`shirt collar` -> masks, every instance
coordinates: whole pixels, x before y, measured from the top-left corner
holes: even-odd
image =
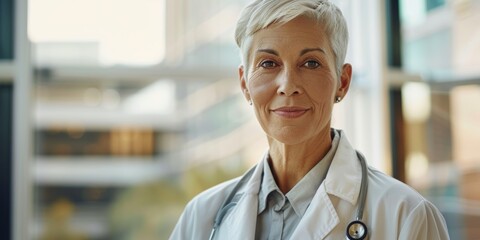
[[[289,192],[286,195],[290,202],[294,210],[299,217],[303,216],[309,205],[311,201],[324,179],[327,174],[330,165],[337,149],[339,141],[339,136],[336,131],[332,131],[333,136],[332,145],[330,149],[320,162],[315,165]]]
[[[268,196],[269,196],[271,192],[275,192],[276,191],[283,195],[279,189],[275,181],[269,165],[270,156],[268,155],[262,162],[263,166],[263,170],[261,184],[259,195],[259,197],[258,214],[262,213],[265,209],[267,205]]]
[[[340,135],[337,131],[332,129],[332,146],[325,156],[289,191],[286,195],[297,216],[301,217],[304,214],[317,190],[326,176],[331,162],[335,155],[340,139]],[[259,197],[258,214],[261,214],[267,208],[267,201],[271,192],[278,192],[284,198],[275,181],[268,162],[270,158],[268,155],[262,162],[263,166],[263,170]]]

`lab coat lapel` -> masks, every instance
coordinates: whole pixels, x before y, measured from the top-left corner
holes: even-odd
[[[226,218],[224,224],[227,231],[218,238],[217,239],[241,240],[250,239],[255,239],[256,220],[257,216],[258,199],[256,195],[250,194],[245,194],[239,201],[232,211]]]
[[[360,191],[362,175],[361,165],[357,157],[355,149],[353,149],[348,140],[344,135],[343,131],[339,131],[341,138],[335,155],[333,159],[325,180],[324,182],[327,193],[338,197],[355,205]]]
[[[323,239],[337,226],[339,222],[339,218],[333,205],[327,193],[324,188],[324,184],[322,184],[312,200],[311,204],[305,213],[291,237],[291,239]]]
[[[361,183],[361,167],[358,161],[355,150],[353,149],[342,131],[339,131],[340,137],[340,141],[336,152],[324,181],[318,189],[302,219],[299,223],[291,239],[325,239],[340,222],[340,214],[343,218],[344,213],[339,214],[340,209],[336,209],[337,206],[332,203],[331,197],[336,196],[341,200],[349,202],[351,207],[356,205]]]
[[[250,239],[255,239],[256,222],[258,207],[258,194],[260,187],[263,169],[263,163],[266,161],[260,161],[255,170],[251,178],[244,187],[239,192],[242,196],[235,207],[233,207],[231,213],[227,214],[220,228],[224,227],[225,231],[217,239],[241,240]]]

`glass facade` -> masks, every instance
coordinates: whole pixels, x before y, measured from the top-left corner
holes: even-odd
[[[403,111],[405,119],[405,156],[406,181],[438,206],[446,218],[451,239],[465,239],[478,238],[480,232],[476,226],[480,221],[480,195],[474,183],[479,179],[480,156],[473,146],[480,140],[479,115],[480,107],[473,103],[478,100],[480,84],[480,63],[472,57],[480,53],[479,32],[475,26],[480,18],[480,5],[478,1],[424,1],[415,2],[423,6],[416,11],[410,11],[413,1],[402,0],[402,28],[403,70],[417,76],[420,82],[403,84],[402,90],[403,104]],[[410,89],[408,85],[418,85]],[[409,115],[416,116],[409,119]]]
[[[13,60],[14,36],[13,34],[14,30],[14,23],[13,25],[14,17],[13,11],[14,7],[14,0],[1,0],[0,3],[0,61],[5,60]]]
[[[11,239],[12,235],[12,224],[11,220],[13,215],[13,208],[12,199],[8,196],[12,196],[14,191],[13,186],[13,176],[12,172],[13,166],[12,145],[13,101],[13,96],[12,71],[11,67],[14,56],[14,0],[0,0],[0,190],[3,196],[0,200],[0,210],[3,214],[0,217],[0,238]]]
[[[67,2],[51,0],[31,1],[29,36],[33,42],[33,60],[38,72],[35,79],[34,134],[34,214],[33,239],[167,239],[187,201],[206,188],[240,174],[256,160],[245,160],[265,149],[253,148],[263,136],[253,123],[253,116],[240,93],[235,75],[240,59],[233,38],[233,28],[240,10],[246,1],[121,1],[81,1]],[[248,134],[253,128],[259,134]],[[86,11],[90,17],[84,18]]]

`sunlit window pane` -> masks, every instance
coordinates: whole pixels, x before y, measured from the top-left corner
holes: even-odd
[[[161,63],[165,56],[165,23],[166,19],[165,0],[102,0],[98,1],[94,0],[77,1],[73,0],[30,0],[29,35],[35,45],[34,58],[37,64],[42,65],[148,65]]]

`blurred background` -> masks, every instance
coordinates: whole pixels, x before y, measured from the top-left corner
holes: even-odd
[[[0,239],[29,239],[48,240],[167,239],[186,203],[199,192],[222,181],[238,176],[258,161],[267,147],[266,140],[239,88],[237,68],[241,61],[233,37],[234,26],[241,10],[248,0],[0,0],[0,187]],[[480,0],[335,0],[348,21],[350,41],[347,59],[354,67],[353,83],[347,98],[335,107],[333,127],[344,129],[355,147],[365,153],[369,164],[412,186],[437,206],[445,216],[451,239],[480,239],[480,57]]]

